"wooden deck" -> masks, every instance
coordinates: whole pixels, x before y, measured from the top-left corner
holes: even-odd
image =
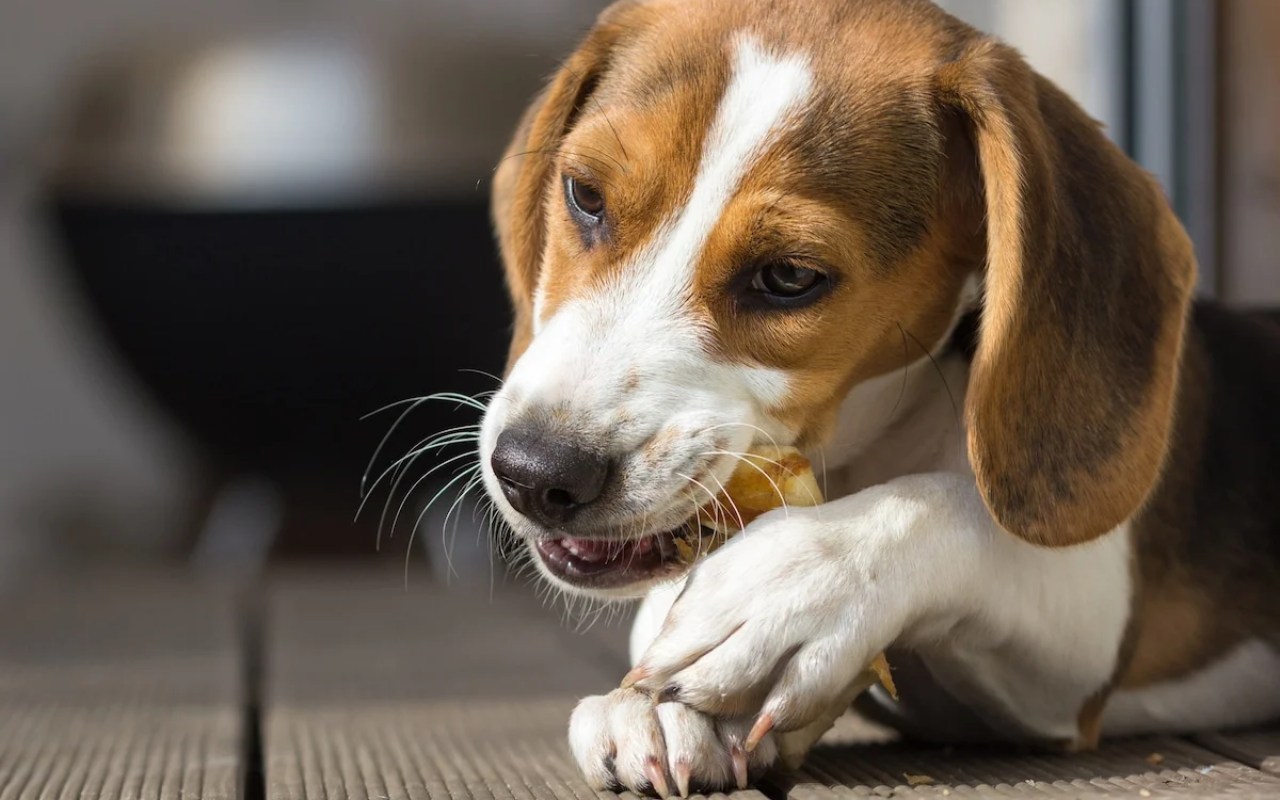
[[[525,592],[466,593],[412,579],[407,591],[399,573],[332,571],[277,574],[262,586],[239,588],[156,574],[117,574],[49,580],[0,597],[0,800],[592,800],[613,800],[583,785],[567,753],[564,724],[577,697],[610,689],[626,668],[620,629],[574,634]],[[868,730],[850,720],[798,775],[773,775],[756,791],[735,793],[736,800],[840,800],[847,797],[1280,797],[1280,730],[1111,742],[1095,754],[1058,757],[861,741]]]

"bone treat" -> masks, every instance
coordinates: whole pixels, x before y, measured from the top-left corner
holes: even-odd
[[[708,554],[763,514],[783,506],[798,507],[819,505],[825,500],[808,459],[793,447],[759,446],[746,453],[716,499],[699,510],[698,521],[706,530],[700,535],[675,540],[684,561],[691,563]],[[789,769],[799,768],[808,749],[827,732],[856,696],[878,683],[895,699],[898,695],[884,654],[878,654],[855,679],[828,712],[803,729],[780,734],[777,738],[782,764]]]

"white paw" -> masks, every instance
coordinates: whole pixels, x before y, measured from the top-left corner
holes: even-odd
[[[625,683],[663,700],[673,700],[718,718],[759,715],[747,744],[769,731],[798,731],[824,718],[842,701],[868,662],[901,633],[910,605],[909,560],[900,556],[900,541],[874,535],[875,527],[835,522],[820,508],[767,514],[695,568],[657,636]]]
[[[744,788],[773,764],[777,754],[772,737],[765,737],[750,754],[745,745],[751,718],[714,719],[684,705],[672,702],[656,703],[640,691],[619,688],[608,695],[584,698],[575,709],[570,720],[569,745],[589,785],[595,790],[622,789],[668,797],[674,792],[686,797],[691,790],[709,791]]]

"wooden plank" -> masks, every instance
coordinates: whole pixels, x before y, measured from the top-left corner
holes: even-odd
[[[1280,774],[1280,728],[1263,729],[1197,735],[1195,741],[1208,749],[1235,759],[1251,766],[1271,773]]]
[[[766,792],[794,800],[843,800],[850,797],[891,796],[898,798],[935,797],[1038,797],[1083,798],[1116,796],[1161,798],[1170,797],[1209,797],[1258,798],[1280,796],[1280,779],[1178,738],[1164,737],[1108,741],[1097,752],[1054,755],[995,748],[970,748],[899,744],[828,743],[819,747],[799,774],[775,778]]]
[[[226,588],[201,585],[190,578],[118,573],[67,577],[24,587],[0,601],[0,800],[238,800],[243,794],[243,694],[233,598]]]
[[[266,800],[580,800],[617,797],[587,789],[566,751],[565,722],[577,697],[611,689],[624,662],[620,628],[576,637],[532,597],[503,590],[492,596],[454,592],[416,580],[406,592],[399,575],[312,575],[278,581],[271,594],[268,630],[265,732]],[[1139,739],[1109,743],[1100,752],[1058,757],[1002,750],[956,749],[891,743],[891,733],[846,718],[800,774],[771,776],[759,792],[735,793],[736,800],[838,800],[847,796],[958,797],[1056,796],[1061,797],[1280,797],[1280,779],[1177,738]],[[910,777],[928,776],[932,783],[912,787]]]
[[[574,636],[530,594],[500,588],[493,595],[455,591],[414,580],[406,591],[398,573],[354,575],[350,573],[281,576],[271,587],[267,628],[264,738],[266,800],[433,800],[579,800],[617,797],[588,789],[567,751],[566,723],[574,703],[582,695],[609,691],[621,676],[617,633],[598,639]],[[758,792],[735,793],[734,800],[765,800]]]

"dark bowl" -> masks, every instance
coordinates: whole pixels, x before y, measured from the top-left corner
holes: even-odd
[[[455,391],[471,394],[495,387],[495,380],[463,370],[501,372],[509,333],[508,306],[483,198],[465,202],[401,199],[339,207],[259,210],[178,209],[150,204],[110,202],[54,192],[48,210],[69,271],[115,348],[161,405],[218,462],[231,470],[259,472],[283,481],[308,481],[349,487],[354,499],[364,465],[395,416],[390,412],[362,422],[362,417],[389,403],[434,392]],[[436,431],[477,421],[476,411],[449,403],[425,403],[407,422],[396,448]]]

